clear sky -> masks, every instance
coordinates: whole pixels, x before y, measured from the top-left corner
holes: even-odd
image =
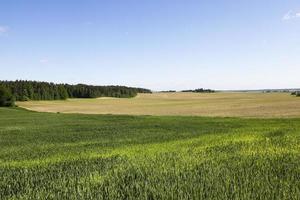
[[[219,89],[300,88],[300,0],[294,0],[112,0],[0,0],[0,80],[26,79],[70,83],[83,83],[101,85],[123,85],[145,87],[155,90],[204,88]]]

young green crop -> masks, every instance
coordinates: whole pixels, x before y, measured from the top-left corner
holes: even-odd
[[[15,108],[0,108],[0,199],[300,199],[300,119],[250,119],[228,118],[131,116],[63,114],[37,113]]]

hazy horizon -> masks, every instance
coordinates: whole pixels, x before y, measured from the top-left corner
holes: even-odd
[[[179,90],[201,88],[208,88],[218,90],[240,90],[299,88],[300,60],[300,2],[295,0],[279,1],[244,1],[224,0],[202,1],[190,0],[184,1],[174,0],[143,2],[135,0],[98,1],[90,0],[81,2],[52,0],[38,1],[29,0],[25,2],[11,0],[0,3],[0,80],[32,80],[74,84],[80,83],[98,85],[122,85],[147,88],[154,90]]]

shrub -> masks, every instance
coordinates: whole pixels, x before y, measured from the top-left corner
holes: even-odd
[[[14,106],[14,98],[10,91],[6,88],[2,86],[0,86],[0,106],[2,106],[3,108],[3,106],[7,107]]]

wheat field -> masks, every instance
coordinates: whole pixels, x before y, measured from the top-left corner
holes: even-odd
[[[95,199],[112,200],[121,199],[136,200],[164,199],[235,200],[271,199],[276,200],[298,200],[300,196],[300,119],[259,119],[177,116],[136,116],[69,114],[44,113],[27,111],[19,108],[0,108],[0,200],[21,199]]]
[[[27,109],[42,112],[80,113],[89,114],[111,114],[134,115],[154,115],[159,116],[163,115],[176,116],[198,116],[243,117],[261,117],[265,118],[300,117],[300,98],[297,98],[287,93],[223,93],[204,94],[192,93],[164,93],[140,94],[134,98],[109,98],[87,99],[69,99],[65,101],[38,101],[18,102],[17,105]]]

